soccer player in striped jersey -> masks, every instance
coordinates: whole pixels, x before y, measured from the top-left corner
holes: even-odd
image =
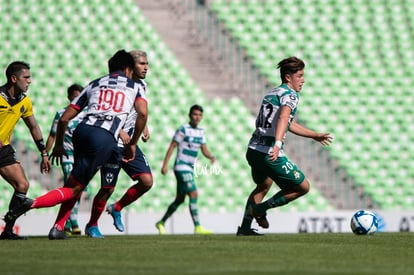
[[[266,211],[271,208],[282,206],[306,194],[309,190],[310,185],[304,174],[293,162],[288,159],[283,150],[283,146],[287,131],[300,136],[314,139],[324,145],[329,145],[333,137],[328,133],[318,133],[304,127],[293,121],[296,113],[299,100],[299,94],[305,81],[304,74],[305,63],[297,57],[289,57],[279,62],[281,85],[273,89],[264,96],[259,113],[256,119],[256,128],[249,142],[246,157],[251,169],[252,177],[256,186],[248,198],[242,223],[237,232],[237,236],[252,235],[261,235],[251,228],[253,217],[262,228],[268,228],[269,224],[266,217]],[[282,189],[266,201],[261,203],[274,181],[277,185]]]
[[[41,130],[36,120],[33,112],[32,103],[27,93],[31,80],[30,65],[25,62],[19,61],[14,61],[7,66],[6,73],[7,83],[0,87],[0,175],[15,189],[9,204],[9,210],[21,206],[21,205],[30,203],[30,199],[26,197],[29,187],[29,183],[20,162],[15,158],[15,151],[10,142],[15,126],[21,117],[28,128],[33,139],[41,153],[41,173],[49,173],[51,166],[43,140]],[[6,224],[4,230],[0,236],[0,240],[20,240],[26,238],[20,236],[13,232],[15,220],[8,220],[5,218]]]
[[[62,156],[66,154],[63,147],[63,138],[68,122],[87,106],[87,112],[85,118],[77,127],[73,135],[74,155],[74,167],[65,186],[51,191],[35,199],[27,206],[12,209],[6,214],[5,218],[12,221],[32,208],[41,208],[53,206],[62,203],[54,225],[49,233],[49,239],[66,239],[67,237],[64,231],[64,224],[70,214],[71,210],[85,188],[101,166],[116,159],[122,159],[129,161],[135,158],[136,144],[146,124],[147,118],[147,102],[142,97],[139,91],[139,87],[132,77],[135,64],[131,55],[124,50],[120,50],[108,60],[109,74],[92,81],[70,105],[63,114],[58,124],[55,145],[52,152],[52,162],[62,163]],[[124,125],[128,115],[134,107],[138,114],[134,128],[134,133],[129,143],[124,145],[124,150],[121,155],[118,149],[117,142],[120,131]]]
[[[94,198],[90,218],[87,224],[85,231],[87,235],[93,238],[104,238],[98,227],[98,220],[104,209],[107,201],[113,192],[118,179],[119,172],[122,168],[132,180],[137,181],[137,183],[131,186],[119,200],[107,207],[107,211],[113,218],[115,227],[119,232],[124,232],[124,226],[122,221],[121,210],[135,201],[148,191],[153,186],[153,179],[151,170],[149,164],[140,148],[136,144],[136,154],[134,159],[128,162],[110,163],[105,164],[101,169],[101,188]],[[144,80],[149,69],[147,55],[144,51],[135,50],[130,52],[135,62],[133,78],[139,85],[141,95],[146,98],[147,90],[147,85]],[[120,132],[120,137],[118,141],[118,149],[122,152],[125,143],[128,143],[134,131],[134,126],[137,114],[134,110],[129,115],[123,128]],[[147,126],[143,130],[142,141],[147,142],[150,136]]]
[[[86,109],[78,114],[75,118],[69,121],[66,132],[65,133],[63,146],[68,156],[63,155],[62,160],[61,167],[63,175],[64,184],[68,179],[73,167],[74,160],[73,153],[74,155],[72,139],[73,133],[78,124],[82,121],[86,113]],[[77,216],[80,203],[80,198],[73,208],[69,218],[68,219],[65,224],[65,230],[68,235],[80,235],[81,231],[79,227]],[[62,115],[66,109],[66,107],[56,112],[55,116],[52,123],[46,143],[46,150],[49,152],[53,145],[55,140],[58,122]],[[81,85],[74,83],[67,88],[67,97],[70,102],[79,95],[84,88]]]
[[[169,206],[163,217],[155,224],[160,234],[167,234],[164,225],[167,219],[175,212],[179,205],[183,203],[187,194],[189,197],[189,209],[193,221],[195,234],[210,234],[213,232],[200,226],[197,203],[198,196],[197,187],[194,178],[194,167],[200,147],[204,156],[210,159],[211,163],[215,163],[215,157],[209,151],[207,147],[204,129],[197,126],[202,121],[203,111],[202,106],[194,105],[190,109],[189,116],[190,122],[181,126],[176,132],[167,151],[163,162],[161,171],[164,176],[168,170],[168,162],[175,148],[177,148],[177,153],[174,166],[174,172],[177,182],[177,191],[175,199]]]

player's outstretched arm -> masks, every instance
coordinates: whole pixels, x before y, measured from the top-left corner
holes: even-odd
[[[317,133],[317,136],[313,138],[314,140],[319,142],[320,143],[325,146],[329,146],[332,142],[334,138],[330,133]]]
[[[330,145],[333,140],[333,136],[329,133],[319,133],[307,128],[304,126],[297,123],[293,121],[289,127],[289,131],[296,135],[300,136],[314,139],[314,140],[319,142],[323,145],[327,146]]]

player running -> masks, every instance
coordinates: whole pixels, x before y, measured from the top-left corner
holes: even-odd
[[[156,223],[156,227],[161,235],[166,234],[164,225],[167,220],[185,200],[185,196],[189,195],[189,209],[193,221],[195,234],[212,234],[213,232],[200,225],[197,202],[198,198],[197,186],[194,180],[194,165],[200,148],[204,156],[214,163],[216,159],[209,151],[207,147],[204,129],[197,126],[202,121],[203,109],[200,105],[193,105],[190,109],[189,114],[190,122],[181,126],[176,132],[167,151],[163,162],[161,171],[163,175],[166,175],[168,168],[168,162],[175,148],[177,148],[177,153],[174,166],[174,172],[177,182],[177,191],[175,199],[169,206],[163,217]]]
[[[242,223],[237,231],[237,235],[262,235],[250,228],[254,216],[260,227],[268,228],[269,224],[265,214],[268,209],[282,206],[306,194],[309,190],[310,185],[304,174],[293,162],[288,159],[283,150],[284,141],[288,130],[297,135],[314,139],[324,145],[329,145],[333,137],[328,133],[317,133],[300,125],[293,121],[299,101],[299,94],[305,81],[304,74],[305,63],[297,57],[289,57],[279,62],[278,66],[282,83],[279,87],[274,88],[264,96],[259,113],[256,119],[256,128],[249,142],[246,157],[251,169],[252,177],[256,187],[249,196],[246,205]],[[274,181],[277,185],[282,189],[266,201],[261,203]]]
[[[107,207],[107,212],[113,217],[115,229],[123,233],[124,227],[122,220],[121,210],[127,206],[134,202],[151,189],[153,182],[152,173],[148,162],[138,145],[136,145],[136,154],[134,159],[128,162],[123,161],[116,163],[107,163],[101,169],[101,187],[94,199],[90,218],[87,224],[85,231],[87,235],[93,238],[104,238],[98,227],[98,220],[105,208],[106,203],[113,192],[121,169],[122,168],[132,180],[137,181],[137,183],[130,187],[120,199]],[[140,88],[140,92],[143,98],[146,98],[147,90],[147,85],[144,80],[148,69],[148,63],[147,54],[143,51],[135,50],[130,52],[134,59],[135,63],[133,78],[137,83]],[[118,150],[122,152],[124,145],[128,143],[133,133],[137,113],[133,110],[129,115],[123,128],[120,132],[120,137],[118,141]],[[143,132],[142,139],[146,143],[150,137],[148,127],[145,127]]]
[[[8,221],[13,221],[32,208],[38,208],[51,207],[62,203],[54,225],[49,233],[49,239],[66,239],[67,237],[64,231],[64,225],[74,205],[79,198],[81,193],[102,165],[122,159],[129,161],[135,158],[136,144],[146,124],[147,118],[147,101],[141,97],[137,83],[131,79],[135,65],[132,56],[124,50],[120,50],[108,60],[109,74],[92,81],[70,105],[66,110],[59,121],[57,131],[55,144],[52,154],[52,161],[55,160],[61,164],[62,156],[66,154],[63,147],[63,138],[68,122],[87,106],[87,112],[85,118],[78,126],[73,134],[74,154],[74,167],[68,180],[64,187],[58,188],[43,195],[22,206],[11,209],[4,218]],[[125,123],[128,115],[134,107],[138,114],[134,128],[134,133],[129,144],[125,144],[124,151],[120,154],[117,144],[119,133]]]
[[[15,151],[10,142],[13,130],[21,117],[30,131],[32,138],[41,154],[41,163],[40,165],[41,173],[47,173],[52,169],[44,143],[41,130],[36,120],[33,112],[32,103],[27,93],[31,81],[30,66],[27,62],[15,61],[7,65],[6,72],[7,83],[0,87],[0,175],[13,187],[14,191],[9,204],[9,210],[30,203],[30,199],[26,197],[29,188],[29,184],[21,164],[15,157]],[[12,231],[16,220],[5,219],[6,223],[4,230],[0,236],[0,240],[21,240],[26,238],[18,235]]]

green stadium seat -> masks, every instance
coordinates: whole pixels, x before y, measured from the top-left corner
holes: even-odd
[[[217,14],[265,76],[271,79],[275,79],[275,62],[287,55],[301,55],[307,63],[307,79],[298,118],[311,128],[326,129],[335,133],[336,140],[329,152],[359,185],[374,193],[373,182],[383,186],[392,179],[397,188],[404,185],[408,179],[414,178],[414,166],[411,161],[414,151],[408,144],[414,131],[410,125],[413,119],[412,98],[406,94],[414,84],[412,73],[414,64],[408,32],[414,27],[414,20],[402,15],[414,8],[408,2],[394,3],[371,1],[251,1],[219,1],[211,1],[212,11]],[[33,64],[34,81],[30,91],[43,132],[48,133],[52,113],[66,104],[65,86],[74,81],[84,84],[107,71],[105,61],[116,47],[140,48],[149,52],[151,71],[147,78],[150,89],[150,122],[153,126],[157,145],[148,144],[146,153],[155,165],[159,166],[175,128],[186,120],[189,106],[196,102],[205,106],[205,116],[202,124],[207,130],[212,149],[218,150],[220,159],[236,159],[244,150],[252,130],[254,118],[239,100],[209,102],[172,54],[132,0],[117,8],[110,14],[121,13],[126,16],[115,25],[106,17],[114,2],[95,0],[82,5],[78,3],[53,3],[49,1],[33,1],[17,5],[2,0],[1,8],[5,16],[0,22],[5,39],[0,51],[4,61],[22,56]],[[215,207],[211,200],[202,205],[203,209],[238,209],[244,201],[222,195],[215,198],[221,206]],[[396,207],[414,209],[413,199],[395,200],[372,195],[384,209]],[[140,212],[148,206],[153,212],[165,208],[167,203],[150,194],[139,204],[133,209]],[[30,24],[18,29],[6,23],[7,14],[18,14],[23,10],[27,11]],[[318,193],[311,193],[309,201],[297,202],[288,209],[303,210],[323,196]],[[16,128],[15,138],[32,143],[26,127],[22,124]],[[237,165],[239,171],[229,172],[230,176],[240,180],[240,170],[250,172],[243,158]],[[170,187],[165,187],[165,177],[153,176],[163,183],[160,191],[175,192],[173,177]],[[395,162],[394,173],[383,163],[388,160]],[[29,35],[30,39],[23,46],[15,41]],[[321,206],[315,205],[313,210],[326,209],[322,201]],[[390,144],[398,144],[395,150],[387,150]],[[250,182],[240,190],[248,190],[252,187]],[[387,21],[389,11],[393,11],[395,15]],[[158,205],[151,207],[150,199],[157,201]],[[51,103],[45,95],[54,94]],[[107,35],[96,36],[96,29]],[[90,15],[86,21],[83,16],[86,11]],[[228,170],[237,170],[225,163]],[[99,187],[99,181],[95,181],[94,188]],[[384,178],[378,178],[378,169]],[[396,122],[398,126],[386,127]],[[360,169],[364,170],[363,177],[359,173]],[[89,43],[92,36],[96,41]],[[277,20],[283,14],[284,20]],[[156,130],[161,126],[164,131]],[[50,75],[58,76],[50,79]]]

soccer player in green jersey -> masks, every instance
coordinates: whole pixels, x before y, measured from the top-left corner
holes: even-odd
[[[189,209],[194,225],[194,234],[211,234],[211,231],[201,226],[199,220],[197,203],[198,195],[197,188],[194,179],[194,166],[200,147],[203,155],[209,159],[214,164],[215,158],[209,151],[206,144],[204,129],[197,126],[202,120],[203,111],[202,107],[198,105],[193,105],[189,111],[190,122],[181,126],[176,132],[171,142],[164,159],[161,172],[164,176],[168,171],[167,164],[173,152],[177,147],[177,153],[174,166],[174,171],[177,182],[177,191],[175,199],[169,206],[161,220],[156,223],[156,227],[160,234],[167,234],[164,225],[167,219],[175,212],[179,205],[183,203],[187,194],[190,200]]]
[[[30,200],[26,197],[29,187],[29,183],[20,162],[15,158],[15,151],[10,142],[15,126],[20,118],[22,118],[29,130],[31,135],[41,154],[41,173],[48,173],[51,168],[51,164],[44,143],[41,130],[36,120],[33,112],[32,103],[27,94],[28,89],[31,82],[30,65],[21,61],[16,61],[9,64],[6,70],[7,83],[0,87],[0,175],[14,188],[14,192],[10,201],[9,210],[30,203]],[[15,221],[7,221],[4,230],[0,236],[0,240],[17,240],[26,238],[19,236],[13,232]]]
[[[249,142],[246,157],[251,169],[252,177],[256,187],[249,196],[246,205],[242,223],[237,231],[237,235],[262,235],[251,228],[253,217],[262,228],[268,228],[269,224],[266,217],[266,211],[271,208],[282,206],[306,194],[309,190],[310,185],[304,174],[293,162],[288,159],[283,150],[283,146],[287,131],[300,136],[314,139],[324,145],[329,145],[333,138],[330,133],[318,133],[303,126],[293,121],[296,113],[299,100],[299,94],[305,81],[304,74],[305,63],[297,57],[289,57],[279,62],[280,76],[282,81],[281,85],[273,89],[265,95],[262,101],[259,113],[256,119],[256,128]],[[282,189],[264,202],[261,202],[274,182]]]
[[[84,117],[87,112],[83,111],[70,121],[65,132],[63,144],[67,155],[62,157],[61,169],[62,169],[64,183],[67,182],[73,167],[74,161],[74,153],[72,140],[72,136],[75,129],[80,122]],[[81,233],[78,222],[78,211],[80,204],[80,198],[79,198],[72,210],[70,216],[65,224],[65,230],[68,235],[80,235]],[[46,148],[48,152],[51,149],[55,141],[57,129],[57,127],[59,120],[66,109],[66,107],[56,112],[46,143]],[[67,88],[67,97],[70,102],[80,94],[83,89],[81,85],[74,83]],[[87,187],[83,190],[86,191]]]

